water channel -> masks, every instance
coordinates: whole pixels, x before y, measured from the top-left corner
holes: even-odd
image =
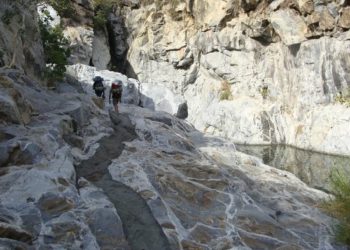
[[[314,188],[320,189],[324,191],[328,191],[331,190],[330,176],[332,172],[338,169],[350,176],[350,156],[348,157],[338,156],[303,150],[288,146],[276,145],[258,146],[246,145],[236,145],[237,150],[244,153],[255,156],[261,159],[264,164],[293,173],[301,180],[308,185]]]

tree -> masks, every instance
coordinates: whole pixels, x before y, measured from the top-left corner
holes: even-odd
[[[66,70],[65,66],[67,65],[67,59],[70,55],[69,42],[64,36],[62,27],[59,25],[55,27],[50,27],[50,21],[53,18],[49,15],[48,11],[44,11],[44,18],[40,19],[39,24],[40,31],[43,44],[46,66],[46,76],[49,80],[53,80],[53,81],[62,79]]]

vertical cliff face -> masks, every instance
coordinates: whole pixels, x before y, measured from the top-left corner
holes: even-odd
[[[13,67],[19,68],[25,71],[26,74],[36,77],[40,77],[44,66],[44,59],[43,48],[41,42],[38,24],[38,19],[36,11],[36,4],[32,1],[5,1],[1,3],[0,10],[0,31],[1,35],[0,40],[0,66]]]
[[[63,17],[62,22],[64,29],[64,33],[70,42],[70,46],[72,53],[69,59],[69,64],[75,64],[79,63],[87,65],[94,66],[99,70],[108,69],[125,73],[126,66],[126,57],[128,49],[127,37],[129,32],[125,29],[124,18],[121,14],[119,8],[111,8],[109,14],[102,18],[106,18],[106,20],[102,21],[98,24],[94,23],[99,7],[94,8],[94,2],[90,0],[84,1],[75,0],[70,2],[73,14]]]
[[[130,46],[128,58],[134,72],[141,81],[165,85],[186,98],[189,108],[189,120],[202,130],[214,134],[229,137],[238,143],[259,144],[284,143],[304,148],[333,153],[346,154],[350,153],[348,119],[350,111],[347,106],[339,103],[349,97],[350,60],[347,55],[350,45],[349,17],[350,9],[346,1],[289,1],[285,0],[273,1],[199,1],[193,0],[160,5],[161,4],[142,5],[137,9],[125,10],[126,23],[130,36]]]

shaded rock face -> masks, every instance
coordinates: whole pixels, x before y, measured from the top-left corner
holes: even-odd
[[[8,1],[8,4],[1,4],[0,9],[0,16],[2,17],[0,23],[0,32],[1,36],[0,43],[0,65],[3,66],[17,67],[23,70],[31,77],[41,78],[44,67],[44,59],[43,48],[41,42],[38,24],[38,17],[36,11],[36,5],[33,1],[25,0],[20,3],[15,1]]]
[[[113,13],[109,15],[108,20],[107,26],[109,43],[110,50],[112,63],[115,71],[125,74],[126,70],[125,63],[126,65],[126,55],[128,50],[127,35],[127,31],[125,27],[124,21],[124,17]]]
[[[263,144],[280,143],[323,152],[346,155],[350,153],[348,125],[349,108],[337,102],[337,96],[349,93],[348,81],[350,74],[346,54],[349,48],[349,34],[346,30],[347,7],[340,1],[280,1],[187,1],[185,8],[180,3],[175,9],[165,5],[156,11],[156,5],[143,5],[138,9],[125,9],[126,25],[131,38],[128,59],[139,81],[165,86],[186,99],[188,107],[188,120],[202,131],[216,135],[224,136],[238,143],[251,144]],[[231,85],[226,96],[233,96],[227,100],[221,99],[223,82]]]

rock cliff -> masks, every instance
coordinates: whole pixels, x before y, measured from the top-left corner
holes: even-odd
[[[164,85],[185,97],[189,108],[189,119],[196,127],[205,132],[230,138],[236,143],[249,144],[288,144],[302,148],[331,153],[348,155],[350,151],[349,138],[349,125],[350,109],[345,105],[340,104],[337,100],[349,97],[350,63],[348,54],[350,43],[348,20],[350,8],[345,1],[208,1],[177,1],[176,4],[148,5],[141,4],[139,9],[126,10],[126,25],[130,33],[131,39],[128,59],[139,80]]]

